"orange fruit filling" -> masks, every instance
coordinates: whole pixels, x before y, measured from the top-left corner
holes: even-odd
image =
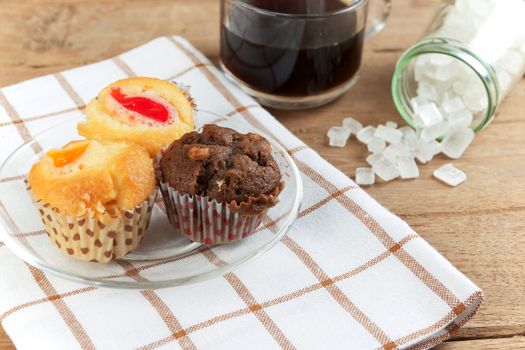
[[[68,164],[72,163],[82,156],[86,150],[89,144],[87,143],[83,143],[64,149],[55,150],[51,150],[47,153],[53,160],[55,167],[63,167]]]

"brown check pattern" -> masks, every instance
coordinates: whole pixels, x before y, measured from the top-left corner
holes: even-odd
[[[280,348],[291,349],[300,347],[282,326],[282,321],[275,320],[267,310],[308,298],[313,293],[321,291],[361,326],[363,330],[379,344],[378,349],[393,349],[412,344],[414,348],[428,348],[446,339],[472,317],[481,303],[482,297],[480,290],[474,291],[467,299],[461,299],[419,261],[414,258],[405,248],[410,242],[419,241],[420,237],[409,231],[403,234],[403,239],[395,239],[386,228],[360,205],[350,194],[354,191],[361,191],[354,185],[338,186],[322,171],[310,163],[302,154],[313,154],[312,150],[300,143],[288,147],[261,117],[262,110],[258,104],[242,102],[238,94],[228,88],[213,66],[188,45],[176,38],[167,38],[166,42],[176,48],[192,64],[161,78],[170,79],[183,79],[187,74],[199,72],[205,81],[218,92],[232,107],[222,114],[232,117],[240,116],[262,132],[272,137],[284,147],[294,159],[304,177],[319,186],[326,194],[301,211],[293,235],[286,236],[281,243],[304,267],[315,278],[316,282],[274,298],[260,300],[237,273],[228,273],[223,277],[245,306],[217,315],[212,315],[206,320],[188,324],[171,304],[153,291],[139,292],[163,322],[168,332],[167,336],[136,346],[142,349],[155,349],[174,342],[184,349],[198,349],[198,333],[205,329],[213,329],[220,333],[221,325],[231,320],[251,314],[255,316],[262,328]],[[449,312],[435,322],[397,338],[390,336],[391,332],[367,314],[366,305],[357,304],[340,285],[341,282],[351,280],[394,257],[429,290],[449,307]],[[328,206],[333,210],[344,211],[360,223],[384,247],[380,253],[343,273],[331,274],[324,269],[317,258],[296,238],[303,222]],[[57,290],[43,272],[28,265],[28,269],[39,289],[45,293],[45,297],[21,302],[0,313],[0,322],[4,322],[24,310],[40,305],[52,304],[80,347],[84,349],[93,349],[97,343],[65,300],[72,298],[78,298],[87,293],[100,293],[99,289],[92,287],[83,287],[61,292]],[[10,121],[0,123],[0,128],[14,126],[24,142],[33,139],[27,125],[32,122],[60,116],[76,110],[68,109],[45,114],[21,117],[0,89],[0,104],[8,114]],[[122,273],[110,277],[118,278],[127,277],[140,281],[146,280],[142,272],[179,261],[199,254],[218,267],[225,263],[212,249],[203,247],[184,258],[170,259],[137,266],[128,262],[121,262]],[[58,73],[53,76],[80,112],[85,107],[80,95],[64,75]],[[141,76],[120,56],[111,60],[118,69],[128,76]],[[44,231],[22,232],[10,217],[3,217],[4,221],[21,236],[31,239],[42,235]],[[263,229],[273,230],[276,222],[283,218],[265,218]],[[0,185],[23,180],[23,175],[0,178]],[[43,149],[35,142],[34,150],[37,154]],[[157,205],[162,209],[162,201]],[[0,209],[5,207],[0,201]]]

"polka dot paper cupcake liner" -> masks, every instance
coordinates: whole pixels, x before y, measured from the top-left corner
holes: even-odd
[[[268,210],[265,210],[256,215],[245,215],[241,212],[235,210],[235,206],[230,205],[226,203],[220,203],[215,200],[211,200],[206,196],[191,196],[187,194],[182,194],[172,188],[168,184],[160,182],[161,193],[165,202],[168,219],[176,231],[189,239],[189,240],[207,245],[219,245],[234,242],[253,234],[262,221],[262,219]]]
[[[71,257],[84,261],[106,263],[123,257],[140,245],[150,221],[151,215],[157,194],[156,190],[148,199],[130,210],[122,211],[120,216],[113,217],[108,214],[95,215],[91,213],[79,217],[69,216],[48,204],[37,200],[33,200],[50,239],[59,250]]]

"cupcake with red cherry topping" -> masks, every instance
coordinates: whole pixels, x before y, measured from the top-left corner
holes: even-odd
[[[117,81],[104,88],[86,107],[85,112],[87,119],[77,126],[79,134],[87,138],[102,141],[123,141],[137,144],[145,148],[152,158],[163,148],[186,133],[194,129],[194,102],[188,92],[171,82],[153,78],[135,77]]]
[[[185,134],[181,139],[174,141],[164,153],[157,165],[157,177],[166,206],[169,220],[177,231],[185,235],[188,239],[208,245],[229,243],[251,235],[260,224],[263,217],[269,209],[277,204],[279,194],[283,187],[279,168],[273,157],[270,144],[264,137],[253,133],[241,134],[231,129],[213,125],[205,125],[200,133],[192,132]]]

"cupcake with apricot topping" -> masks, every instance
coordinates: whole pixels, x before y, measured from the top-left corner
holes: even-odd
[[[186,90],[171,82],[153,78],[135,77],[117,81],[104,88],[86,107],[85,112],[87,119],[78,125],[78,133],[88,139],[122,141],[138,144],[145,148],[152,158],[162,149],[186,133],[194,129],[194,110],[195,106],[193,100]]]
[[[136,145],[117,142],[88,140],[71,142],[60,149],[53,149],[47,152],[44,157],[34,164],[28,176],[29,188],[46,230],[51,240],[58,249],[70,256],[81,260],[105,263],[122,257],[139,246],[149,222],[157,190],[153,164],[149,155],[143,148]]]

